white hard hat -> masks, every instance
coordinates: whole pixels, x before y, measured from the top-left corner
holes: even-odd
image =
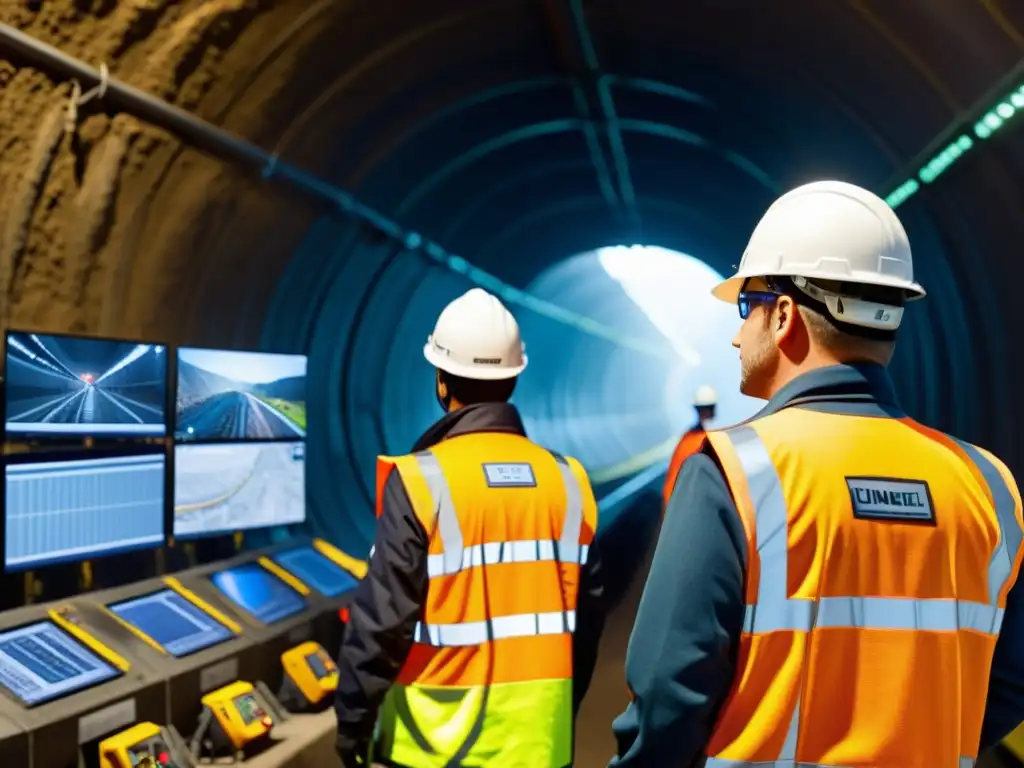
[[[440,315],[423,351],[428,362],[440,369],[454,375],[476,380],[496,380],[513,378],[521,373],[528,363],[517,322],[498,298],[479,288],[473,288],[447,305]]]
[[[845,323],[892,331],[900,325],[903,308],[834,294],[807,281],[817,279],[903,289],[906,301],[925,297],[925,289],[914,281],[911,250],[907,235],[895,212],[881,198],[855,185],[836,181],[822,181],[803,185],[778,198],[759,221],[749,241],[736,274],[713,288],[713,295],[726,302],[735,303],[744,281],[752,277],[788,276],[802,290],[825,305],[834,318]]]
[[[701,385],[696,391],[693,398],[693,407],[706,407],[715,406],[717,402],[717,393],[710,385]]]

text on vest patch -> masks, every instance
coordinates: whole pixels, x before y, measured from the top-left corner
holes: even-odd
[[[529,463],[483,463],[483,467],[488,487],[536,487],[536,481],[532,467]]]
[[[845,477],[851,499],[854,515],[857,519],[914,522],[936,522],[928,484],[922,481],[871,477]]]

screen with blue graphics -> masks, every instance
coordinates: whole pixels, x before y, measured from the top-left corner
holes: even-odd
[[[122,673],[48,620],[0,633],[0,684],[27,705],[32,706],[64,696],[119,676]]]
[[[250,563],[215,573],[211,576],[212,583],[232,602],[265,624],[272,624],[302,611],[306,606],[305,599],[282,580],[257,563]]]
[[[233,638],[233,633],[225,626],[171,589],[164,590],[107,606],[111,612],[149,637],[174,657],[183,657]]]

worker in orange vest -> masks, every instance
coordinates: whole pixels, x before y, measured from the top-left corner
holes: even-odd
[[[697,390],[693,399],[693,406],[696,412],[697,423],[684,434],[677,446],[670,461],[663,492],[664,504],[667,505],[676,481],[680,469],[686,458],[699,451],[704,441],[705,425],[714,418],[717,402],[717,394],[713,388],[708,385],[702,385]]]
[[[740,351],[742,393],[768,401],[755,417],[732,428],[708,432],[704,448],[683,464],[665,518],[627,652],[626,674],[634,699],[613,727],[619,742],[615,766],[923,768],[966,768],[1024,719],[1024,590],[1018,581],[1024,532],[1019,488],[1006,466],[990,452],[925,426],[901,411],[886,371],[906,302],[925,296],[915,280],[908,238],[896,214],[882,199],[859,187],[839,182],[816,182],[786,193],[770,207],[752,234],[737,273],[714,289],[714,296],[736,305],[743,322],[733,343]]]
[[[596,546],[597,506],[588,477],[577,460],[548,451],[528,439],[517,409],[508,402],[527,361],[517,322],[496,297],[475,288],[445,307],[423,352],[436,371],[434,390],[445,415],[418,440],[409,455],[377,459],[377,532],[366,576],[354,593],[339,660],[337,749],[347,768],[368,764],[367,750],[377,721],[375,761],[405,768],[431,768],[451,765],[561,768],[572,764],[574,716],[590,682],[603,623],[602,590]]]

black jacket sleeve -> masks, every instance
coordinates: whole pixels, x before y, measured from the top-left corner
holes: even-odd
[[[406,659],[412,645],[415,625],[422,618],[428,585],[427,560],[429,543],[427,535],[416,517],[398,473],[393,471],[384,488],[382,513],[380,518],[366,576],[354,591],[338,660],[339,680],[334,704],[338,723],[337,746],[339,750],[353,749],[368,744],[371,740],[379,707]]]
[[[590,545],[587,560],[581,569],[580,581],[577,598],[576,625],[573,637],[573,712],[574,718],[588,689],[596,665],[599,643],[604,627],[606,611],[603,578],[600,555],[595,538]]]

